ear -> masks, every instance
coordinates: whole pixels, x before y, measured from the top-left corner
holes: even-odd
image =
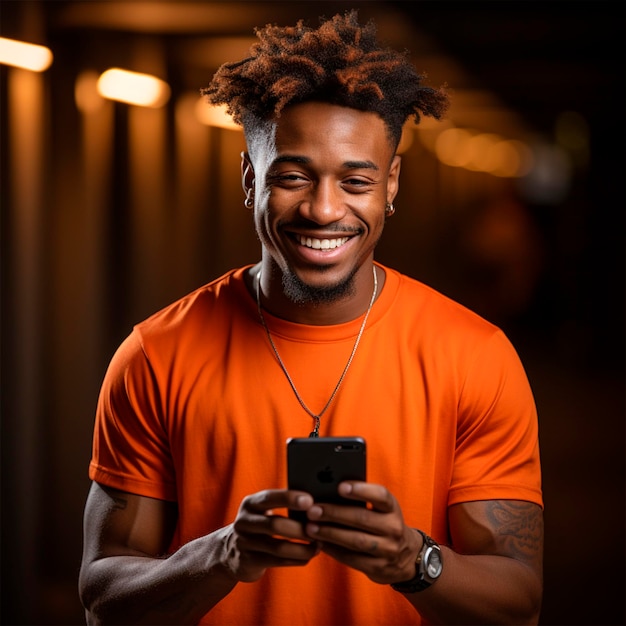
[[[254,193],[254,186],[255,178],[254,169],[248,152],[241,152],[241,180],[244,193],[248,196],[251,192]]]
[[[401,166],[401,158],[399,155],[395,155],[392,160],[389,172],[387,184],[387,202],[392,204],[399,190],[399,178]]]

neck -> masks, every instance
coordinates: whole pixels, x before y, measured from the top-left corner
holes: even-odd
[[[248,289],[256,299],[257,282],[260,274],[260,298],[262,307],[274,316],[297,323],[315,325],[332,325],[348,322],[358,318],[366,312],[371,302],[374,287],[373,272],[373,263],[364,263],[354,277],[354,288],[352,292],[331,302],[323,302],[311,304],[299,304],[292,301],[284,292],[282,282],[282,276],[276,268],[267,268],[266,264],[262,262],[251,268],[246,277]],[[378,295],[384,283],[384,271],[377,267]]]

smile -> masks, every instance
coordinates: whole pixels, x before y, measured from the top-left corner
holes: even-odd
[[[328,250],[335,249],[345,244],[349,239],[349,237],[345,237],[330,239],[320,239],[303,236],[297,236],[297,241],[303,246],[313,249]]]

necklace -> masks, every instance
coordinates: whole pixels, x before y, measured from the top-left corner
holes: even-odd
[[[261,273],[259,272],[256,288],[256,297],[259,316],[266,333],[271,346],[280,366],[284,373],[297,399],[302,407],[314,420],[314,430],[310,433],[309,437],[319,437],[319,430],[321,418],[331,404],[337,393],[349,369],[355,355],[367,322],[368,318],[376,297],[378,285],[376,270],[375,266],[373,266],[374,287],[371,299],[350,355],[342,373],[333,391],[326,404],[318,415],[316,414],[307,407],[300,395],[279,354],[263,315],[260,299],[260,289]]]

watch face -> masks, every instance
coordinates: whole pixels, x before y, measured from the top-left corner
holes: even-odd
[[[442,569],[442,563],[440,551],[431,547],[426,552],[424,556],[425,570],[426,575],[430,578],[433,579],[437,578],[441,573]]]

